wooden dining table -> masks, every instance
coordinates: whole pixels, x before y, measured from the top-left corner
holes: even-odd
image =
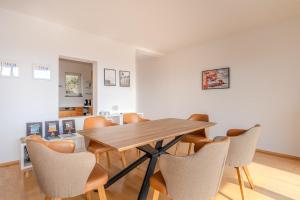
[[[138,200],[146,200],[149,189],[149,178],[153,175],[157,160],[160,155],[165,154],[167,150],[180,141],[183,135],[215,125],[213,122],[207,122],[187,120],[171,118],[163,119],[143,122],[139,123],[123,125],[124,126],[113,126],[94,129],[84,130],[78,133],[94,141],[101,143],[119,151],[125,151],[133,148],[137,148],[145,153],[145,154],[109,179],[105,186],[107,188],[144,162],[148,159],[150,159],[138,197]],[[163,145],[163,140],[172,138],[172,140]],[[149,144],[155,142],[156,142],[155,147],[153,147]]]

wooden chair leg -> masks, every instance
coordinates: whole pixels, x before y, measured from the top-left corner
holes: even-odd
[[[254,188],[253,180],[250,174],[247,166],[244,166],[242,167],[246,175],[248,181],[251,189],[253,190]]]
[[[124,150],[122,153],[121,151],[121,156],[122,164],[124,168],[127,166],[125,154]]]
[[[174,156],[175,154],[176,156],[179,148],[179,144],[180,145],[178,141],[175,148]]]
[[[86,199],[88,200],[92,200],[92,193],[91,192],[87,192],[86,195]]]
[[[106,155],[108,167],[112,166],[111,165],[111,161],[110,156],[108,151],[107,150]]]
[[[153,200],[158,200],[159,198],[159,191],[155,190],[154,189]]]
[[[193,143],[189,143],[188,155],[191,155],[192,151],[192,149]]]
[[[103,185],[98,188],[99,199],[102,200],[107,200],[105,190]]]
[[[140,157],[140,150],[138,149],[136,149],[137,157]]]
[[[100,153],[96,153],[95,157],[96,155],[96,163],[100,164]]]
[[[51,198],[47,196],[45,196],[45,200],[51,200]]]
[[[238,167],[236,167],[237,174],[240,188],[242,199],[242,200],[246,199],[244,197],[244,183],[242,179],[241,173],[241,169]]]

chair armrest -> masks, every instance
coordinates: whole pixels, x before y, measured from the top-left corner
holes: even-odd
[[[229,137],[233,137],[241,135],[247,131],[248,130],[242,129],[230,129],[228,130],[226,135]]]

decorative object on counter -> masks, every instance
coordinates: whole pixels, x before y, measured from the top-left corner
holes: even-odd
[[[84,106],[91,106],[92,102],[91,104],[92,100],[90,99],[85,99],[84,102]]]
[[[50,80],[51,78],[51,74],[50,67],[48,65],[38,64],[34,64],[32,65],[33,71],[33,78],[35,79],[46,80]]]
[[[45,124],[45,138],[49,140],[52,139],[60,138],[59,137],[59,121],[55,120],[57,121],[46,121]]]
[[[63,128],[63,134],[71,134],[76,133],[75,120],[62,120]]]
[[[66,72],[65,75],[65,97],[82,97],[82,90],[81,79],[81,75],[80,73],[76,73]]]
[[[42,138],[42,122],[34,122],[30,123],[26,123],[26,134],[27,136],[32,135],[40,135]]]
[[[4,77],[18,77],[19,75],[19,68],[17,62],[14,61],[0,60],[0,75]]]
[[[119,81],[120,87],[130,87],[130,71],[119,71]]]
[[[216,69],[204,71],[202,73],[202,88],[203,90],[214,89],[226,89],[230,88],[230,68],[219,68],[221,69]]]
[[[113,69],[104,68],[104,85],[107,86],[116,86],[116,71],[117,70]]]

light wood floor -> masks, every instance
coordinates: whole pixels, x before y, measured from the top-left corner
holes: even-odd
[[[300,161],[272,156],[261,153],[257,153],[255,156],[254,162],[248,167],[253,177],[255,186],[254,191],[246,188],[246,199],[249,200],[300,200]],[[8,167],[0,168],[0,200],[42,200],[44,197],[38,186],[34,176],[31,172],[28,178],[23,177],[23,173],[19,169],[19,165],[14,165]],[[119,181],[106,190],[108,200],[136,200],[144,174],[147,162],[140,167],[133,171],[124,178]],[[218,200],[237,200],[241,199],[239,188],[235,174],[235,169],[227,168],[226,167],[220,191],[216,198]],[[112,153],[113,163],[112,167],[109,170],[109,174],[111,175],[117,172],[122,166],[117,153]],[[126,156],[129,162],[136,159],[136,151],[133,150],[126,153]],[[185,145],[181,145],[180,148],[179,155],[184,155],[188,147]],[[75,200],[84,200],[85,196],[79,196],[71,199]],[[161,195],[160,200],[169,200],[170,198]],[[151,199],[153,191],[151,189],[147,199]],[[98,198],[96,192],[93,195],[93,200],[97,200]],[[103,158],[103,166],[106,168],[105,158]],[[249,185],[246,182],[246,187]]]

